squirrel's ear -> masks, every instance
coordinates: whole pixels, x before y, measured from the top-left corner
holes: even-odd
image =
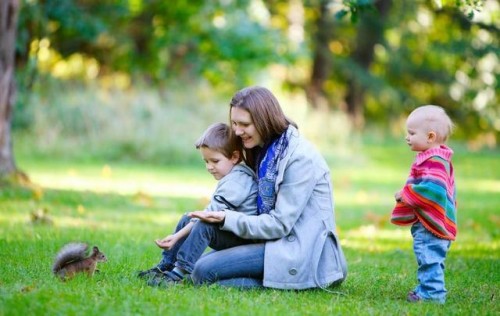
[[[97,246],[94,246],[93,248],[93,252],[97,252],[95,253],[99,252],[99,250]]]

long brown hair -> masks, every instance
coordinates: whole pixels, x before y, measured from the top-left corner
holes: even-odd
[[[263,87],[257,86],[252,86],[240,90],[232,97],[230,104],[230,109],[236,107],[248,111],[257,131],[264,142],[265,146],[285,132],[290,124],[296,126],[296,124],[286,117],[278,101],[271,91]],[[255,168],[256,157],[261,148],[256,147],[252,149],[246,149],[242,147],[245,162],[251,167]]]

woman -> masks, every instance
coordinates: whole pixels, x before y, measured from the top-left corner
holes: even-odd
[[[300,136],[296,127],[284,114],[275,96],[268,89],[256,86],[243,89],[236,93],[230,102],[230,118],[232,129],[240,139],[245,153],[245,162],[256,171],[258,178],[258,215],[251,216],[229,210],[212,212],[192,212],[189,216],[198,218],[207,223],[217,223],[222,230],[229,231],[242,238],[255,240],[252,244],[212,252],[202,257],[195,265],[192,277],[195,284],[216,283],[229,286],[250,287],[260,286],[284,289],[301,289],[328,286],[335,283],[340,283],[347,277],[346,261],[335,232],[335,224],[331,180],[328,166],[322,157],[310,143]]]

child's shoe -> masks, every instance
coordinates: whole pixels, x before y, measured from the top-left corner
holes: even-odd
[[[137,272],[137,277],[141,278],[142,279],[150,279],[162,274],[164,272],[157,266],[147,270]]]
[[[184,278],[180,275],[178,274],[174,271],[166,271],[150,279],[147,283],[149,286],[156,287],[168,287],[172,285],[178,284],[182,282]]]

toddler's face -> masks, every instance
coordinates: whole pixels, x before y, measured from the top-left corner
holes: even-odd
[[[407,120],[406,125],[407,132],[406,139],[407,144],[409,145],[412,151],[425,151],[433,146],[430,136],[431,131],[429,131],[426,123],[422,116],[422,115],[417,114],[415,115],[410,115]]]
[[[207,171],[217,180],[221,179],[231,171],[234,165],[238,163],[238,157],[233,157],[230,159],[225,156],[221,153],[212,149],[204,147],[201,147],[200,150],[202,157],[205,162]]]

